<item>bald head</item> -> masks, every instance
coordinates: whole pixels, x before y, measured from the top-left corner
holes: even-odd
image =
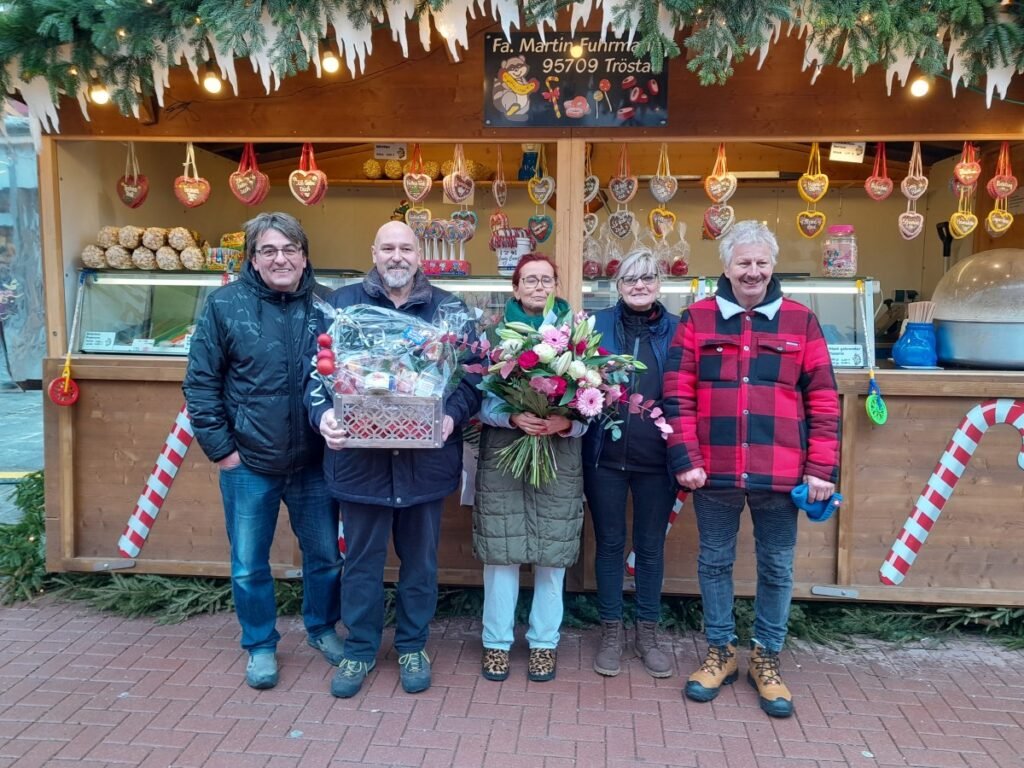
[[[410,285],[415,274],[419,267],[420,257],[418,242],[413,230],[404,222],[390,221],[381,226],[377,233],[371,250],[374,264],[388,289],[402,292]]]

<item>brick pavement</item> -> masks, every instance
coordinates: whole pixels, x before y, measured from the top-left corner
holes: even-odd
[[[327,693],[332,670],[307,644],[298,619],[281,618],[281,683],[274,690],[258,692],[244,686],[244,664],[233,614],[209,616],[170,626],[113,617],[78,605],[44,601],[0,609],[0,766],[240,768],[390,766],[554,768],[616,766],[724,768],[916,766],[970,768],[1024,766],[1024,656],[978,640],[957,641],[934,649],[864,644],[852,653],[799,644],[784,653],[784,670],[796,700],[796,715],[790,720],[772,720],[759,711],[753,690],[742,679],[711,704],[700,705],[681,698],[679,678],[654,681],[633,658],[617,678],[601,678],[591,671],[596,632],[564,631],[556,681],[540,684],[525,681],[525,648],[513,650],[513,676],[502,684],[479,677],[479,623],[466,619],[436,623],[429,646],[434,660],[434,686],[427,692],[411,697],[400,690],[394,654],[389,650],[359,696],[343,702]],[[700,638],[690,633],[668,637],[679,669],[689,671],[701,653]]]

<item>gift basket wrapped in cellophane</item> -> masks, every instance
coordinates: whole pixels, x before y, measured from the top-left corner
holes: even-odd
[[[335,417],[347,433],[346,447],[377,448],[435,448],[443,446],[442,428],[445,398],[457,385],[462,375],[460,357],[470,343],[469,333],[473,326],[464,304],[455,299],[439,307],[431,323],[392,309],[363,304],[337,309],[320,302],[319,307],[329,318],[329,330],[319,337],[315,374],[333,395]]]

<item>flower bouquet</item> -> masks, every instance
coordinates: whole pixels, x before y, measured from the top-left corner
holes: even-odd
[[[554,295],[548,298],[542,323],[537,329],[522,322],[505,322],[496,331],[498,340],[489,353],[491,364],[479,387],[503,400],[500,410],[508,414],[530,413],[542,418],[557,415],[580,421],[599,420],[615,440],[621,437],[619,403],[625,404],[632,414],[648,413],[665,435],[671,431],[660,410],[637,394],[627,397],[627,386],[634,372],[646,370],[646,366],[629,355],[611,353],[600,346],[601,334],[594,332],[595,318],[584,313],[567,312],[559,316],[554,310]],[[550,435],[523,435],[498,453],[500,468],[517,478],[524,478],[532,485],[538,487],[553,481],[556,470]]]

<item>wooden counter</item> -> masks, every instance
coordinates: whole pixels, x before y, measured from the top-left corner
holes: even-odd
[[[866,417],[867,372],[839,373],[844,425],[841,488],[846,500],[837,516],[823,525],[800,520],[795,595],[808,598],[815,587],[838,588],[851,597],[881,601],[1000,605],[1024,605],[1024,568],[1020,567],[1019,545],[1024,539],[1024,474],[1016,464],[1022,436],[1012,427],[997,425],[986,434],[902,586],[888,588],[879,583],[878,570],[962,417],[975,405],[989,398],[1024,398],[1024,373],[879,371],[876,376],[889,409],[888,423],[878,427]],[[102,570],[128,566],[131,572],[228,576],[229,560],[216,472],[196,444],[190,449],[147,543],[136,561],[124,560],[117,554],[117,543],[183,400],[180,385],[186,363],[181,359],[80,356],[73,359],[73,374],[81,386],[80,402],[69,408],[45,405],[47,488],[47,565],[50,570]],[[453,496],[445,508],[440,559],[442,584],[480,585],[481,569],[471,552],[471,512]],[[666,594],[697,594],[696,566],[697,536],[689,501],[666,540]],[[296,576],[302,559],[283,513],[271,557],[275,576]],[[753,595],[755,570],[751,524],[744,519],[736,567],[737,595]],[[582,559],[568,574],[567,588],[593,590],[593,534],[587,520]],[[58,375],[63,360],[48,359],[44,379]],[[393,556],[387,578],[398,577]]]

